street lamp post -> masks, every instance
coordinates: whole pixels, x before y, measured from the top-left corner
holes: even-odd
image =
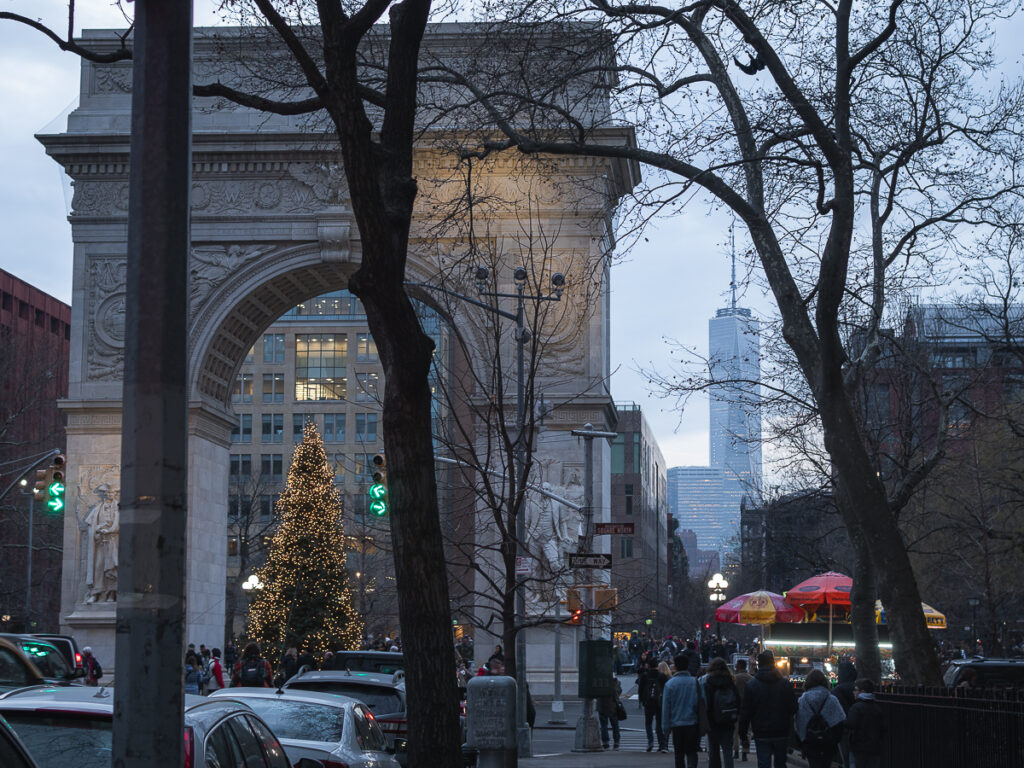
[[[28,495],[29,499],[28,529],[27,568],[25,599],[25,616],[24,633],[31,633],[31,603],[33,547],[34,507],[34,493],[31,489],[26,493],[26,489],[29,481],[23,477],[19,482],[22,495]]]
[[[708,583],[708,587],[710,591],[709,597],[713,608],[727,599],[724,591],[729,585],[721,573],[715,573]],[[716,633],[720,638],[720,623],[716,618]]]
[[[980,599],[976,597],[968,597],[967,602],[972,610],[971,633],[971,651],[972,655],[976,653],[977,649],[976,613],[976,608],[980,603]]]
[[[531,337],[525,326],[525,301],[561,301],[566,280],[564,274],[557,272],[551,276],[552,293],[548,295],[527,295],[525,291],[529,273],[525,267],[517,266],[514,270],[515,294],[487,290],[490,273],[488,267],[478,266],[474,272],[479,295],[492,299],[511,298],[517,300],[515,313],[504,310],[492,303],[478,300],[443,287],[422,283],[405,283],[409,285],[436,291],[481,308],[491,313],[514,321],[516,325],[517,365],[517,431],[514,448],[515,473],[518,489],[525,490],[525,446],[524,442],[525,422],[525,347]],[[519,757],[532,757],[531,733],[527,722],[526,675],[526,647],[524,634],[518,628],[515,639],[517,695],[517,740]],[[521,511],[516,518],[516,529],[513,544],[513,560],[518,557],[521,544],[525,541],[525,516]],[[517,577],[515,614],[516,622],[521,623],[525,618],[525,586]]]

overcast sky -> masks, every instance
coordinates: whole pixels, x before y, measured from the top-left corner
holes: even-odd
[[[647,239],[612,270],[612,392],[617,402],[639,402],[658,439],[668,466],[708,463],[708,410],[706,398],[693,398],[681,414],[674,402],[653,397],[640,368],[669,370],[668,338],[707,354],[707,320],[729,300],[728,216],[708,213],[706,206],[693,205],[685,215],[657,222],[646,231]],[[79,86],[80,61],[29,28],[0,21],[0,106],[0,266],[63,301],[70,301],[72,260],[71,230],[67,220],[70,190],[57,164],[49,159],[33,135],[61,130],[61,118],[76,102]],[[120,14],[108,0],[78,2],[76,29],[124,27]],[[0,8],[29,14],[62,30],[66,24],[66,0],[3,1]],[[1011,71],[1019,67],[1020,36],[1008,35],[1004,55]],[[213,2],[196,0],[196,24],[213,23]],[[764,297],[753,288],[741,303],[758,309],[766,306]]]

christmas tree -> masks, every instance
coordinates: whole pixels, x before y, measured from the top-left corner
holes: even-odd
[[[334,484],[334,474],[328,463],[321,438],[313,422],[307,422],[301,443],[295,448],[285,490],[276,506],[282,522],[272,540],[265,566],[257,574],[264,587],[256,592],[249,609],[248,637],[260,643],[266,657],[292,646],[308,649],[318,659],[325,651],[358,648],[362,633],[362,620],[353,607],[346,568],[341,498]]]

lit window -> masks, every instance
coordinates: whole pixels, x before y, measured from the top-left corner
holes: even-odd
[[[232,398],[232,403],[252,402],[253,398],[253,373],[241,373],[236,376],[233,387]]]
[[[333,469],[335,477],[335,484],[344,485],[345,481],[345,453],[337,453],[330,457],[333,464]]]
[[[371,335],[367,333],[359,333],[356,335],[357,341],[357,362],[377,362],[379,358],[376,344]]]
[[[228,540],[228,550],[227,552],[228,556],[238,556],[238,538],[234,536],[230,536]]]
[[[347,352],[347,336],[343,334],[334,334],[312,335],[301,334],[296,336],[296,349],[295,368],[296,374],[295,399],[300,401],[321,400],[342,400],[346,398],[347,378],[346,358]]]
[[[282,403],[284,398],[284,373],[273,373],[271,374],[263,374],[263,383],[262,402],[267,403]]]
[[[364,372],[356,374],[357,384],[357,389],[355,398],[356,402],[379,402],[378,393],[378,389],[379,373],[375,372]]]

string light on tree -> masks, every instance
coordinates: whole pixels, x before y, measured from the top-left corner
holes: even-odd
[[[285,489],[277,503],[281,524],[271,542],[265,566],[254,575],[264,588],[249,590],[253,597],[249,610],[247,635],[266,649],[282,650],[293,645],[307,649],[317,657],[328,650],[357,649],[362,635],[362,621],[353,605],[346,564],[341,501],[320,435],[312,422],[306,422],[302,443],[296,445]]]

